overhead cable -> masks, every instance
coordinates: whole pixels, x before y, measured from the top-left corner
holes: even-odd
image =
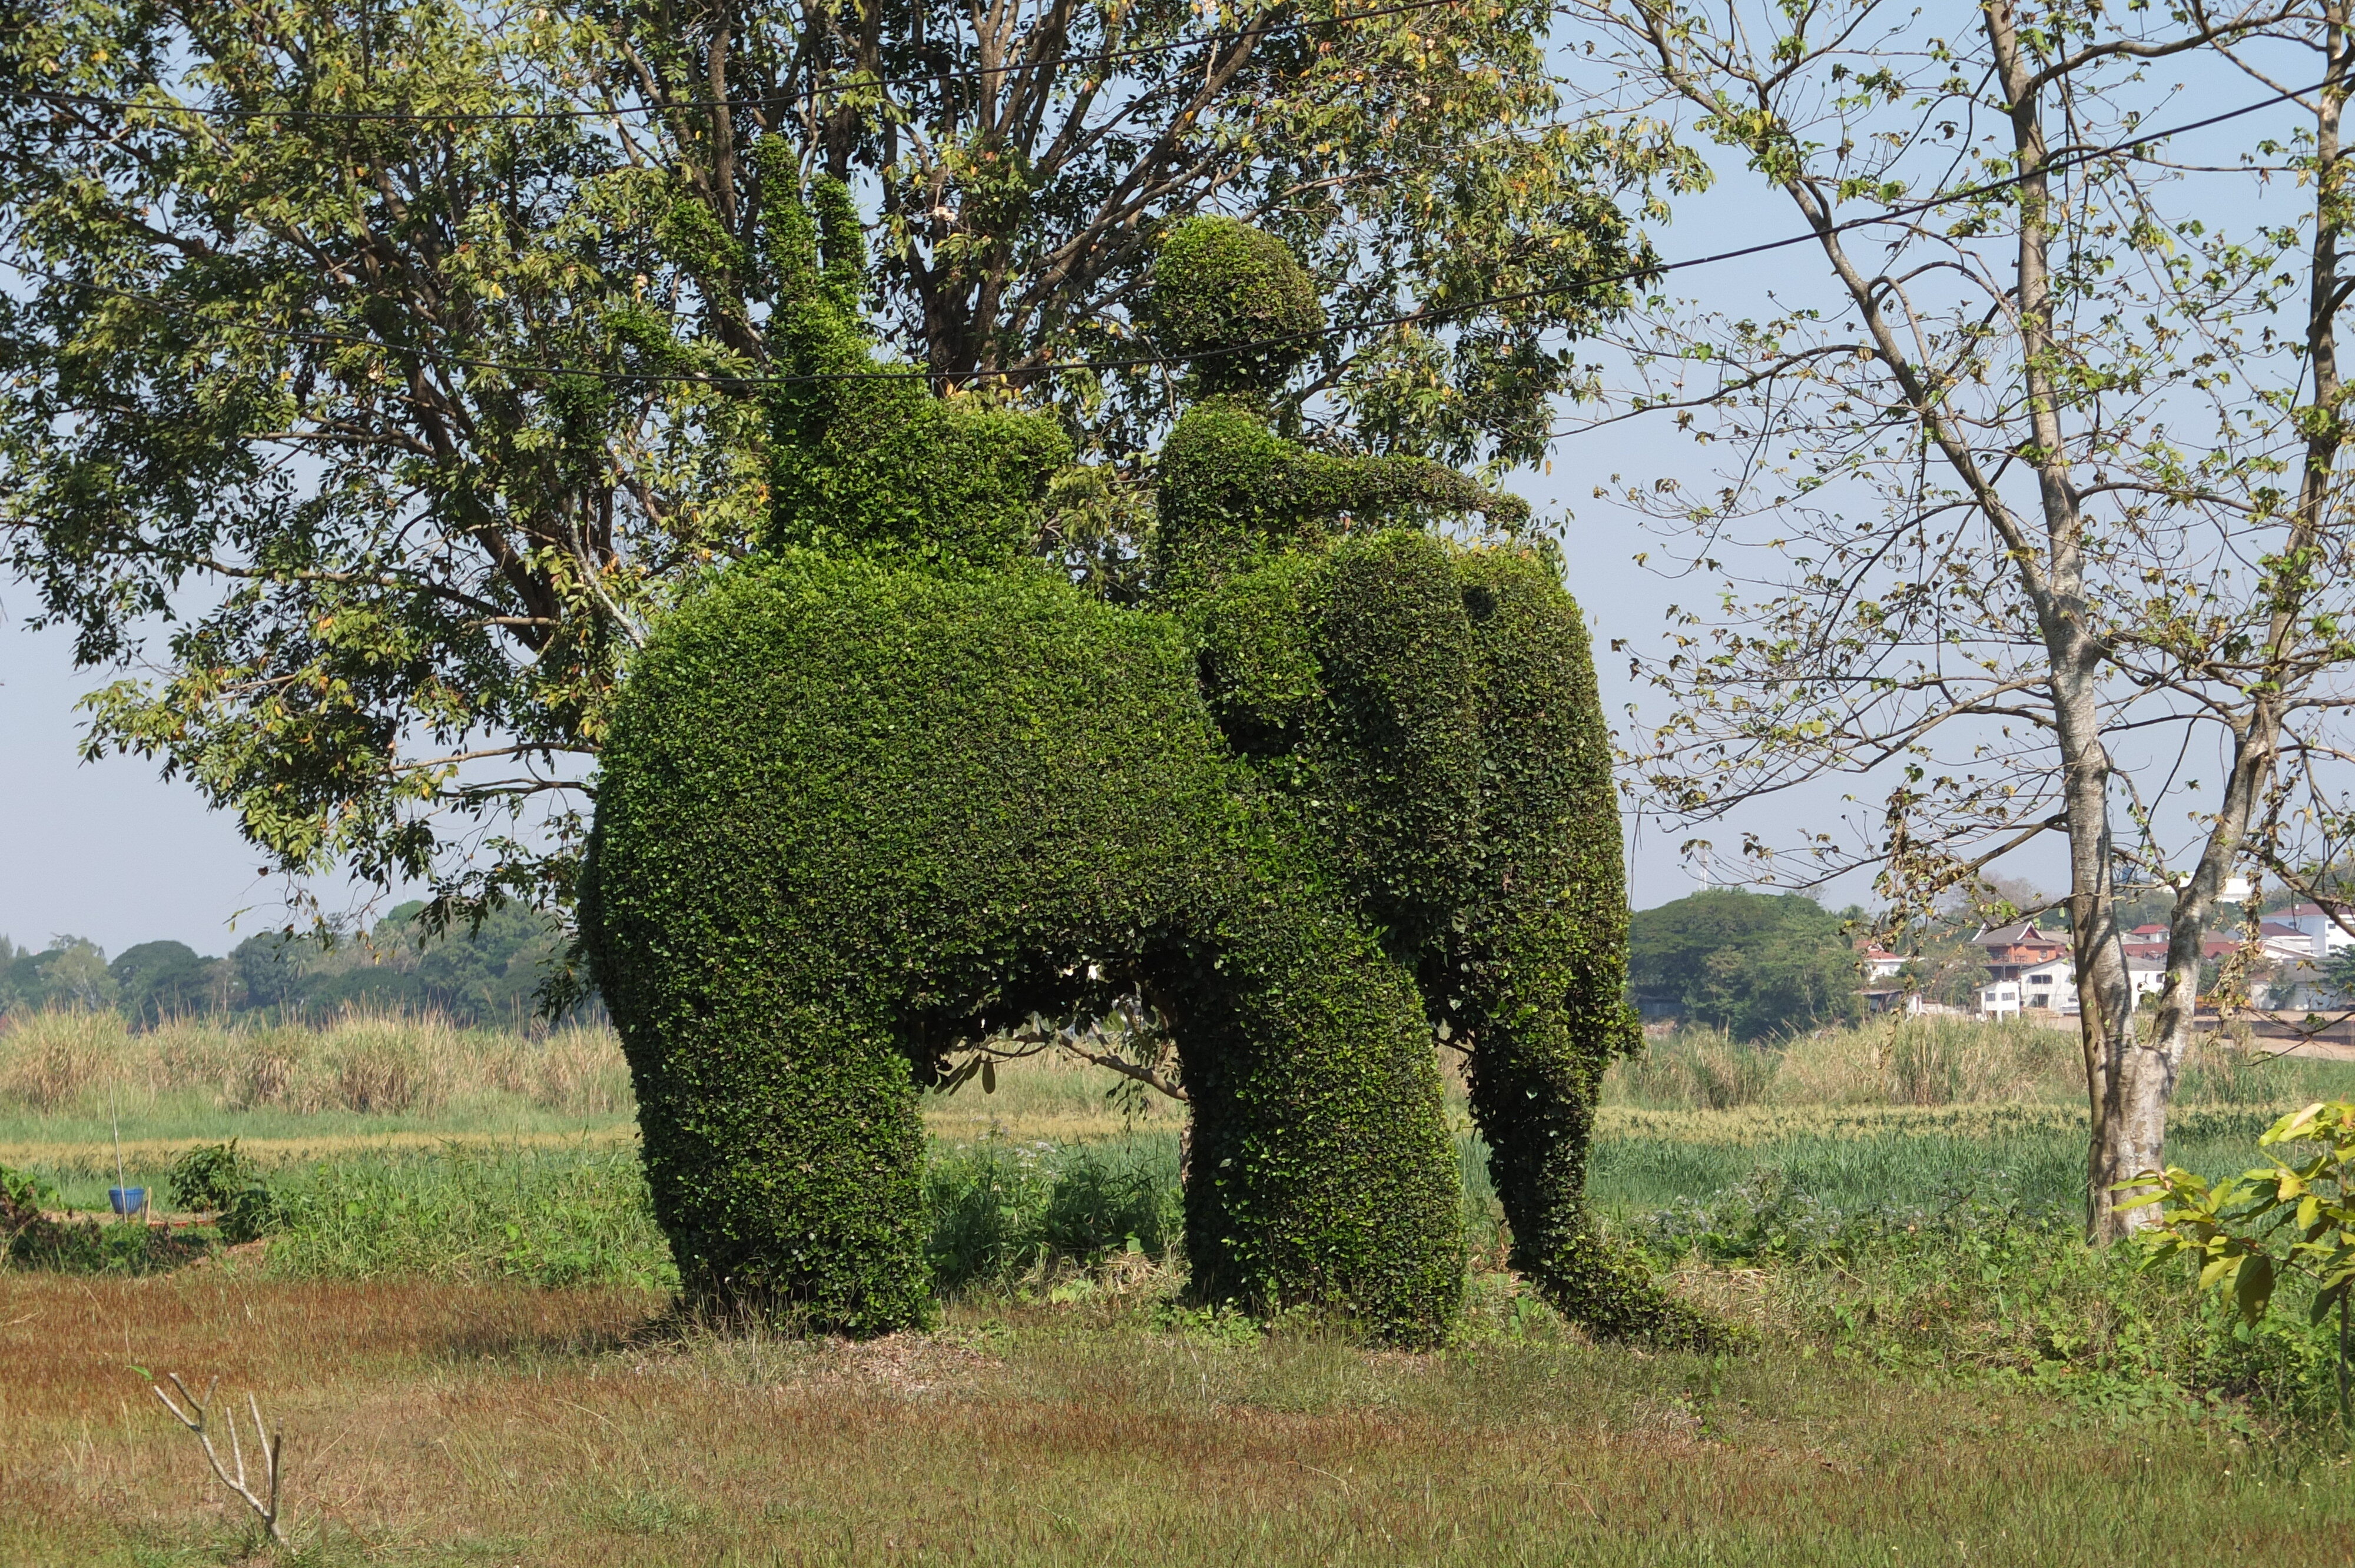
[[[703,373],[612,370],[511,362],[410,349],[378,339],[240,322],[234,326],[258,334],[328,346],[367,347],[395,355],[414,355],[432,363],[535,378],[582,377],[617,384],[709,384],[732,388],[881,380],[969,381],[1021,378],[1064,372],[1100,372],[1170,366],[1408,326],[1425,325],[1500,306],[1557,299],[1617,282],[1646,281],[1667,274],[1765,254],[2003,193],[2058,170],[2121,156],[2144,146],[2229,122],[2335,84],[2328,80],[2283,90],[2229,111],[2105,145],[2058,151],[2038,168],[1776,238],[1707,254],[1590,275],[1556,287],[1491,294],[1479,299],[1268,336],[1181,355],[1159,354],[1059,361],[949,373],[916,367],[836,373],[731,376]],[[200,309],[198,302],[161,298],[65,277],[0,257],[0,264],[27,276],[183,313]]]

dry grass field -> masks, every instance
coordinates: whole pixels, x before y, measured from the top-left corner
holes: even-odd
[[[144,1374],[170,1368],[257,1390],[286,1426],[295,1562],[415,1564],[1438,1563],[2255,1563],[2342,1568],[2355,1542],[2355,1490],[2343,1466],[2287,1462],[2175,1424],[2056,1425],[2049,1402],[1988,1389],[1932,1389],[1830,1359],[1648,1357],[1559,1337],[1504,1337],[1423,1357],[1371,1351],[1327,1338],[1241,1335],[1214,1323],[1160,1324],[1122,1301],[952,1314],[940,1332],[862,1345],[799,1343],[666,1330],[655,1298],[632,1292],[257,1281],[218,1271],[127,1283],[11,1278],[0,1283],[2,1560],[44,1565],[267,1561],[183,1434],[155,1408]]]
[[[2083,1145],[2062,1060],[2031,1034],[1854,1031],[1764,1053],[1710,1036],[1669,1040],[1613,1074],[1595,1143],[1595,1202],[1677,1271],[1678,1287],[1755,1330],[1753,1352],[1712,1359],[1587,1343],[1503,1272],[1476,1144],[1465,1144],[1475,1308],[1445,1350],[1404,1355],[1302,1321],[1268,1331],[1187,1305],[1171,1248],[1176,1115],[1123,1111],[1096,1071],[1032,1062],[928,1107],[942,1316],[938,1331],[867,1344],[805,1343],[677,1322],[660,1288],[668,1261],[643,1211],[626,1084],[608,1034],[500,1038],[369,1019],[306,1035],[184,1024],[133,1036],[98,1020],[49,1019],[0,1033],[0,1160],[32,1170],[81,1208],[103,1204],[119,1117],[129,1174],[152,1182],[191,1144],[233,1136],[292,1206],[282,1234],[179,1269],[53,1273],[0,1265],[0,1564],[2130,1564],[2355,1563],[2355,1476],[2329,1414],[2322,1341],[2287,1328],[2243,1341],[2182,1287],[2075,1245],[2065,1214]],[[258,1398],[285,1425],[292,1551],[265,1546],[147,1389],[165,1372]],[[2197,1065],[2179,1121],[2187,1160],[2237,1169],[2273,1104],[2339,1086],[2334,1064],[2264,1064],[2220,1054]]]

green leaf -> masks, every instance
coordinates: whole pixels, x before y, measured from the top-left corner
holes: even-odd
[[[2253,1325],[2261,1318],[2268,1308],[2275,1281],[2274,1258],[2263,1252],[2248,1255],[2241,1268],[2235,1284],[2235,1298],[2243,1319]]]

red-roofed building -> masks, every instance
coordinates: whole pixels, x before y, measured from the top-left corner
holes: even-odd
[[[1986,953],[1985,961],[1994,980],[2017,980],[2025,969],[2038,968],[2069,956],[2070,945],[2066,934],[2044,931],[2027,921],[1983,931],[1973,941]]]
[[[1906,961],[1905,958],[1874,944],[1867,946],[1859,952],[1859,959],[1868,981],[1888,979],[1898,974]]]

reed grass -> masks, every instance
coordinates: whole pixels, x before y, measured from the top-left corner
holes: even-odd
[[[134,1033],[113,1013],[63,1012],[0,1018],[0,1144],[69,1140],[72,1128],[100,1126],[118,1107],[128,1136],[324,1136],[397,1126],[449,1130],[548,1130],[627,1122],[635,1113],[627,1069],[609,1027],[569,1027],[535,1033],[456,1027],[442,1017],[351,1012],[319,1027],[179,1020]],[[1693,1029],[1653,1040],[1640,1057],[1614,1065],[1602,1086],[1605,1109],[1721,1111],[1753,1107],[1839,1109],[1972,1106],[2082,1107],[2083,1095],[2074,1033],[2032,1023],[1926,1019],[1882,1021],[1762,1046]],[[1183,1107],[1087,1065],[1050,1053],[1002,1068],[993,1094],[970,1082],[955,1094],[924,1096],[924,1114],[933,1136],[953,1142],[1045,1138],[1059,1144],[1135,1132],[1174,1132],[1183,1122]],[[2179,1088],[2178,1106],[2287,1107],[2355,1089],[2355,1063],[2279,1057],[2211,1037],[2196,1048]],[[1461,1082],[1451,1096],[1461,1117]]]
[[[627,1071],[610,1029],[571,1026],[538,1033],[457,1027],[441,1016],[349,1012],[320,1027],[178,1019],[136,1033],[112,1012],[49,1012],[7,1017],[0,1025],[0,1110],[48,1118],[99,1118],[117,1107],[133,1120],[197,1108],[224,1112],[282,1111],[305,1117],[329,1111],[377,1117],[431,1117],[473,1102],[505,1099],[571,1118],[626,1115],[633,1106]]]
[[[2085,1090],[2076,1031],[2021,1021],[1989,1022],[1934,1017],[1880,1021],[1770,1044],[1742,1042],[1714,1030],[1689,1029],[1649,1039],[1641,1056],[1614,1064],[1604,1082],[1604,1105],[1662,1109],[1723,1110],[1752,1107],[1838,1107],[2045,1104],[2083,1106]],[[2187,1061],[2176,1100],[2180,1106],[2269,1104],[2288,1108],[2325,1096],[2355,1092],[2355,1063],[2274,1054],[2281,1048],[2212,1035],[2202,1037]]]

